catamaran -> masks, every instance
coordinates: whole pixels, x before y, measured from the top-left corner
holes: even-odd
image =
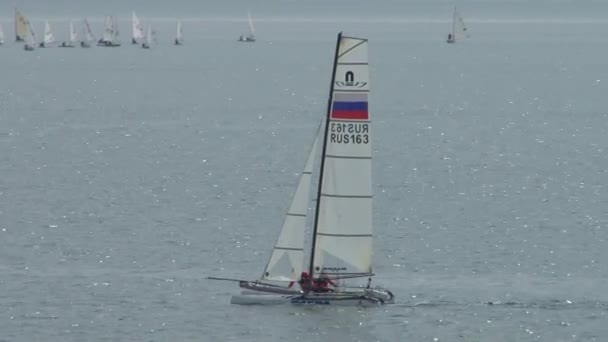
[[[137,17],[135,12],[133,10],[132,15],[132,44],[138,44],[138,40],[144,38],[144,34],[143,27],[138,17]]]
[[[174,41],[174,44],[177,45],[182,45],[183,43],[183,38],[182,25],[180,20],[178,20],[177,24],[177,28],[176,37]]]
[[[3,45],[5,41],[5,37],[3,28],[1,24],[0,25],[0,45]]]
[[[452,32],[448,34],[446,42],[449,43],[454,43],[458,40],[462,40],[470,37],[468,30],[464,23],[463,19],[461,15],[454,6],[453,17],[452,28]]]
[[[94,41],[94,38],[89,24],[87,19],[85,18],[83,21],[83,26],[82,31],[83,29],[83,36],[82,34],[83,39],[80,43],[81,47],[85,48],[89,48],[91,46],[91,42]]]
[[[269,261],[260,279],[252,281],[210,277],[210,279],[238,281],[242,292],[231,297],[231,304],[304,304],[369,306],[394,303],[394,295],[388,290],[371,284],[373,273],[372,267],[373,241],[372,212],[371,150],[371,120],[368,105],[369,84],[368,39],[344,36],[340,33],[337,40],[326,118],[320,138],[313,145],[279,237]],[[320,147],[320,159],[318,188],[308,268],[304,267],[304,245],[306,218],[316,145]],[[315,290],[314,283],[322,279],[331,279],[335,287],[326,291]],[[346,286],[346,282],[367,278],[367,286]],[[293,287],[294,283],[301,283],[302,291]]]
[[[14,17],[15,25],[15,42],[23,42],[25,41],[30,29],[30,23],[28,19],[15,7],[15,19]]]
[[[43,48],[52,46],[50,45],[55,42],[55,38],[48,20],[46,21],[45,21],[43,41],[39,44],[39,47]]]
[[[97,44],[98,46],[109,47],[115,47],[120,46],[119,32],[117,23],[115,19],[111,16],[106,16],[104,28],[104,33],[103,31],[102,36],[99,40]]]
[[[239,37],[238,41],[243,42],[255,42],[256,40],[255,34],[255,30],[250,12],[249,14],[248,12],[249,33],[248,34],[244,34]]]
[[[75,47],[75,44],[78,39],[76,30],[74,26],[73,21],[70,21],[69,27],[70,37],[69,41],[67,42],[64,41],[59,47],[64,47],[71,48]]]
[[[151,25],[148,25],[148,28],[145,40],[142,44],[142,48],[147,49],[148,49],[151,47],[152,39],[152,30]]]

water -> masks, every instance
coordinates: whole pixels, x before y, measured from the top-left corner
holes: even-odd
[[[487,4],[470,3],[472,40],[452,46],[444,43],[451,3],[406,7],[357,7],[341,17],[338,4],[315,19],[313,5],[301,5],[303,13],[271,17],[272,7],[261,4],[256,11],[267,14],[256,21],[259,42],[241,45],[234,40],[247,28],[238,3],[184,22],[185,46],[170,46],[175,25],[160,5],[154,8],[160,44],[147,51],[127,44],[115,49],[39,49],[29,53],[12,43],[0,47],[0,225],[0,340],[15,341],[149,340],[258,341],[322,340],[327,341],[604,341],[608,335],[607,252],[608,201],[606,196],[608,111],[605,33],[608,22],[597,19],[603,5],[589,1],[586,7],[563,1],[550,13],[515,2],[498,3],[508,13],[492,16]],[[340,30],[370,38],[374,159],[375,279],[397,294],[397,304],[379,308],[232,307],[228,302],[237,285],[206,280],[206,276],[256,277],[263,268],[303,166],[319,119],[324,113],[336,32]],[[53,23],[59,40],[67,37],[67,25],[58,9]],[[122,22],[123,42],[128,43],[127,22]],[[367,9],[372,19],[359,22]]]

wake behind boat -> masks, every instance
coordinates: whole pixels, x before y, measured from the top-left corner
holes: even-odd
[[[344,36],[340,33],[337,40],[332,78],[326,118],[319,142],[314,144],[271,257],[260,280],[238,282],[242,293],[231,297],[231,304],[269,304],[374,306],[394,302],[393,294],[388,290],[371,284],[373,275],[372,266],[373,239],[371,165],[371,121],[368,109],[369,71],[366,39]],[[317,143],[321,148],[317,198],[310,250],[310,260],[306,273],[303,269],[305,227],[314,157]],[[367,286],[350,286],[345,284],[359,279],[367,280]],[[302,290],[293,287],[297,283]],[[282,283],[277,286],[271,282]]]

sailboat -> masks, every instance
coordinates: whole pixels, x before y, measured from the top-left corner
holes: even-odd
[[[254,42],[256,41],[254,25],[250,13],[248,13],[249,33],[245,35],[246,34],[241,35],[238,40],[238,41],[243,42]]]
[[[453,17],[452,28],[452,32],[448,34],[446,42],[449,43],[454,43],[458,40],[462,40],[470,37],[467,27],[465,25],[462,17],[454,6]]]
[[[45,23],[43,40],[39,45],[39,47],[43,48],[52,46],[50,45],[55,42],[55,38],[48,20]]]
[[[1,24],[0,25],[0,45],[3,45],[5,41],[5,37],[3,28]]]
[[[35,47],[36,43],[35,40],[36,42],[34,31],[28,21],[27,31],[29,31],[26,33],[25,40],[24,50],[29,51],[33,51]]]
[[[75,43],[78,39],[76,30],[74,26],[73,21],[70,21],[69,27],[70,37],[69,41],[67,42],[64,41],[59,47],[67,47],[71,48],[75,47]]]
[[[132,15],[132,44],[138,44],[138,40],[144,38],[144,34],[143,27],[138,17],[137,17],[135,12],[133,10]]]
[[[30,23],[28,19],[15,7],[15,42],[23,42],[25,41],[30,29]]]
[[[149,49],[151,45],[152,41],[152,32],[151,25],[148,25],[148,28],[145,40],[142,44],[142,48],[147,49]]]
[[[94,38],[89,24],[87,19],[85,18],[83,21],[83,39],[80,43],[81,47],[85,48],[89,48],[91,46],[91,42],[94,41]]]
[[[106,16],[104,27],[104,31],[101,38],[99,40],[97,45],[105,47],[116,47],[120,46],[119,33],[118,26],[116,20],[111,16]]]
[[[182,24],[180,20],[178,20],[177,24],[177,28],[176,37],[174,43],[176,45],[182,45],[183,43],[183,39]]]
[[[367,50],[368,43],[367,39],[345,36],[340,33],[337,40],[333,71],[326,116],[320,140],[320,163],[316,205],[308,268],[304,267],[304,228],[306,220],[308,192],[302,189],[310,187],[310,174],[313,170],[314,144],[276,245],[260,280],[252,281],[210,277],[210,279],[238,281],[242,292],[231,297],[231,304],[301,304],[374,306],[394,302],[394,296],[388,289],[371,285],[373,273],[372,267],[373,241],[372,212],[371,150],[371,121],[368,109],[369,73]],[[316,290],[313,283],[324,278],[333,280],[335,287],[327,291]],[[367,286],[346,286],[344,282],[367,278]],[[295,281],[301,284],[302,292],[287,285],[276,285],[272,282],[286,283]],[[305,273],[309,277],[307,285],[304,280]]]

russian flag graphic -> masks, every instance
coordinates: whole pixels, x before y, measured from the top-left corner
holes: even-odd
[[[354,120],[369,120],[368,103],[368,93],[335,93],[334,96],[331,115],[331,119]]]

